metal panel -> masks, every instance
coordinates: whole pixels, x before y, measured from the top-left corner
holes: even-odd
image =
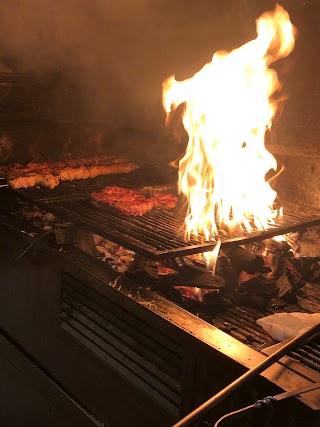
[[[62,277],[62,296],[60,316],[61,320],[60,326],[104,361],[137,386],[175,415],[179,415],[181,395],[181,370],[183,355],[183,348],[152,326],[146,324],[131,314],[122,307],[107,300],[94,292],[87,289],[85,284],[80,283],[65,272]]]

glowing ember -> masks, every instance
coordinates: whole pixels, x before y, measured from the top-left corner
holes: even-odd
[[[277,169],[276,159],[264,147],[265,132],[270,126],[278,105],[270,97],[281,88],[276,71],[268,67],[279,58],[287,57],[294,47],[294,28],[291,24],[288,13],[278,4],[273,11],[265,13],[257,20],[257,38],[230,52],[220,51],[214,54],[212,60],[190,79],[178,83],[172,75],[163,84],[163,106],[169,118],[172,111],[184,102],[183,124],[189,137],[186,153],[179,163],[179,189],[188,199],[188,214],[186,218],[186,233],[189,238],[191,234],[204,236],[206,240],[215,239],[218,234],[217,225],[224,225],[232,229],[236,227],[250,231],[254,228],[261,230],[273,224],[279,212],[273,208],[276,194],[265,177],[268,171]]]

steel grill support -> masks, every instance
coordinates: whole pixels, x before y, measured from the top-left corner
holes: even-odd
[[[90,200],[91,193],[109,185],[121,185],[138,188],[151,183],[147,180],[154,182],[154,178],[150,178],[143,168],[130,174],[122,175],[112,175],[81,181],[61,182],[59,186],[51,190],[43,188],[33,188],[16,191],[19,195],[41,208],[46,210],[81,227],[85,227],[102,236],[142,255],[150,259],[158,260],[204,252],[213,250],[216,245],[215,241],[207,242],[193,237],[189,241],[185,241],[184,222],[186,214],[186,207],[178,206],[171,210],[153,209],[142,216],[137,217],[112,214],[106,210],[93,206]],[[305,213],[298,207],[291,208],[285,210],[284,216],[277,224],[264,231],[255,231],[251,233],[241,230],[231,232],[222,226],[219,230],[219,236],[224,247],[253,242],[315,225],[320,223],[320,216],[312,213]]]

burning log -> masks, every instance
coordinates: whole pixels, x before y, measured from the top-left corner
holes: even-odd
[[[225,280],[224,295],[224,296],[229,297],[233,296],[239,284],[239,282],[238,278],[236,274],[233,270],[227,257],[223,256],[220,256],[217,261],[216,270],[217,274]]]
[[[263,257],[252,253],[246,249],[242,247],[238,246],[239,247],[233,247],[224,249],[223,251],[227,257],[228,257],[232,264],[234,270],[238,275],[242,270],[250,274],[253,274],[261,271],[266,272],[264,268],[265,268],[265,263]]]
[[[222,312],[232,306],[247,306],[264,311],[268,305],[271,308],[287,310],[288,305],[298,304],[302,309],[313,312],[320,311],[320,300],[316,297],[320,280],[320,261],[318,257],[309,258],[303,257],[295,258],[293,251],[288,249],[288,244],[271,239],[257,244],[252,244],[241,247],[225,249],[217,259],[216,270],[216,276],[208,271],[205,265],[186,257],[177,257],[170,260],[158,262],[150,260],[105,239],[97,235],[93,235],[94,244],[99,253],[98,257],[106,262],[116,271],[129,277],[152,291],[160,293],[166,298],[197,314],[207,316],[211,323],[215,313]],[[75,239],[74,231],[65,225],[64,229],[57,218],[28,204],[24,203],[20,205],[18,214],[38,225],[43,229],[49,228],[55,230],[57,243],[62,245],[75,243],[83,250],[97,257],[97,253],[87,234],[78,235],[79,239]]]
[[[225,280],[221,276],[217,275],[212,275],[210,271],[199,263],[185,257],[176,257],[173,259],[168,260],[168,265],[172,270],[178,273],[169,277],[164,278],[164,281],[168,279],[177,285],[179,284],[187,286],[192,286],[202,288],[219,288],[225,285]]]

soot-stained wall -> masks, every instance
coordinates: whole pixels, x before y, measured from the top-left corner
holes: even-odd
[[[161,83],[171,74],[175,74],[177,79],[189,78],[208,61],[216,50],[235,48],[255,37],[255,20],[261,13],[274,7],[275,1],[265,0],[122,0],[115,1],[97,0],[91,2],[84,0],[29,0],[24,2],[17,0],[5,0],[0,2],[0,58],[5,65],[16,71],[26,72],[40,79],[57,72],[60,77],[47,93],[42,93],[39,99],[39,109],[49,116],[67,117],[79,114],[90,119],[99,120],[106,129],[108,144],[127,151],[160,154],[167,160],[176,153],[171,151],[172,140],[165,139],[164,116],[161,104]],[[271,140],[283,144],[311,144],[319,146],[320,78],[320,2],[316,0],[284,0],[279,3],[284,6],[298,30],[298,36],[295,52],[279,65],[280,76],[288,99],[281,116],[275,122]]]

